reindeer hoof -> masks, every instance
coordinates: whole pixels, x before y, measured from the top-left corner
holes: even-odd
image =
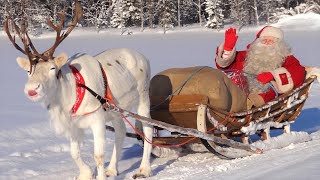
[[[117,176],[118,174],[117,170],[113,169],[107,169],[106,172],[106,176],[109,177]]]
[[[148,177],[142,174],[136,173],[138,174],[135,174],[131,177],[134,179],[138,179],[144,178]]]
[[[151,175],[151,168],[140,168],[138,172],[132,176],[133,179],[137,179],[150,177]]]

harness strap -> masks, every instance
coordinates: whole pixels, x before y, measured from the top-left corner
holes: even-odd
[[[88,87],[84,84],[77,84],[78,87],[80,87],[84,88],[90,92],[96,99],[98,99],[101,104],[105,104],[107,101],[108,100],[104,98],[98,94],[90,88]]]
[[[83,100],[85,93],[85,89],[82,88],[78,86],[76,88],[76,101],[71,110],[71,113],[74,114],[76,113],[80,106]],[[78,69],[71,65],[68,66],[71,68],[71,69],[76,81],[76,84],[85,84],[85,81],[83,77],[79,71]]]
[[[114,101],[112,97],[111,91],[108,85],[108,80],[105,72],[100,62],[99,61],[99,65],[103,76],[103,79],[105,87],[105,99],[107,99],[107,101],[111,102],[115,102]]]
[[[100,62],[98,62],[102,73],[105,90],[105,98],[104,98],[96,93],[91,89],[85,85],[85,83],[84,79],[79,71],[74,66],[70,65],[69,65],[75,77],[76,81],[76,91],[77,95],[75,104],[74,105],[71,110],[71,112],[74,116],[81,104],[85,94],[86,89],[87,90],[97,98],[101,104],[103,104],[107,102],[114,102],[112,97],[110,88],[109,88],[106,74]],[[94,110],[94,111],[82,114],[85,115],[87,115],[97,110]]]

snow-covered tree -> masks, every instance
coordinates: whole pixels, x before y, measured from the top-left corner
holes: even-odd
[[[98,31],[103,27],[108,27],[110,22],[110,14],[111,16],[109,5],[106,1],[101,0],[97,0],[99,1],[88,3],[85,5],[87,6],[83,6],[84,15],[83,16],[84,21],[89,25],[94,25]]]
[[[275,10],[270,16],[270,22],[273,23],[277,22],[280,19],[285,18],[289,16],[293,16],[298,14],[309,13],[307,12],[312,12],[320,14],[320,7],[319,3],[313,0],[310,0],[305,3],[302,3],[297,6],[296,6],[293,8],[290,7],[289,9],[285,8],[286,7],[275,8]]]
[[[123,2],[120,0],[113,0],[112,3],[113,4],[112,9],[112,14],[110,22],[110,26],[116,28],[123,28],[125,27],[125,23],[123,17],[123,8],[121,4]]]
[[[223,22],[224,16],[222,12],[223,12],[221,5],[222,5],[220,0],[206,0],[205,3],[205,11],[208,15],[207,20],[206,27],[214,29],[218,29],[222,27],[223,27]]]
[[[145,7],[146,14],[147,18],[146,16],[146,21],[148,22],[148,26],[151,28],[153,28],[155,23],[156,9],[156,4],[155,0],[146,0],[146,7],[145,5],[146,9]]]
[[[122,13],[123,13],[122,17],[124,20],[126,28],[127,27],[133,26],[135,25],[139,25],[141,19],[141,15],[140,13],[141,9],[139,8],[140,2],[140,0],[122,0],[122,4],[121,2],[122,8]]]
[[[198,21],[199,20],[198,15],[197,7],[193,1],[194,0],[180,0],[181,2],[181,10],[180,8],[181,14],[181,22],[184,26],[184,24],[194,23]]]
[[[146,0],[138,0],[140,1],[136,4],[138,4],[138,8],[141,10],[139,10],[140,18],[140,23],[141,33],[144,29],[144,27],[146,19],[147,19],[145,11],[146,9]]]
[[[198,12],[199,24],[201,27],[202,25],[204,15],[203,17],[202,15],[202,9],[205,3],[205,1],[203,0],[192,0],[193,3],[196,7]]]
[[[139,0],[113,0],[113,14],[111,18],[111,22],[110,23],[112,27],[122,28],[127,27],[133,26],[135,25],[139,25],[140,22],[141,24],[141,8],[139,8],[141,1]]]
[[[239,26],[245,25],[249,24],[250,16],[248,5],[248,1],[244,0],[231,0],[229,1],[230,5],[230,18],[237,22]]]
[[[320,6],[317,2],[313,1],[307,1],[309,2],[299,4],[299,5],[294,8],[294,11],[298,14],[302,14],[310,12],[318,13],[319,15],[320,11]]]
[[[167,0],[159,0],[157,6],[156,11],[157,9],[157,14],[159,19],[159,23],[163,28],[165,34],[168,28],[172,28],[177,21],[176,16],[177,11],[176,10],[176,3],[173,2],[175,1]]]

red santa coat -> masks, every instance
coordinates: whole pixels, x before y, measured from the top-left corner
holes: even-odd
[[[293,55],[289,55],[285,60],[281,68],[276,69],[270,72],[274,75],[274,80],[273,84],[278,92],[279,93],[284,93],[289,91],[296,87],[301,86],[305,79],[305,68],[300,63]],[[235,51],[235,47],[232,51],[229,56],[225,59],[222,58],[223,50],[223,44],[217,48],[217,55],[215,59],[216,65],[218,69],[225,70],[238,70],[242,71],[244,67],[244,62],[246,58],[247,51]],[[275,98],[276,94],[272,89],[268,91],[260,94],[263,98],[265,102],[267,102]]]

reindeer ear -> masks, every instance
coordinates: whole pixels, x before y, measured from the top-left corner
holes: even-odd
[[[66,54],[64,53],[59,54],[56,58],[55,56],[54,61],[58,68],[59,69],[67,62],[68,58]]]
[[[16,59],[19,66],[23,69],[27,71],[31,70],[30,69],[30,63],[29,59],[21,58],[23,57],[19,57]]]

